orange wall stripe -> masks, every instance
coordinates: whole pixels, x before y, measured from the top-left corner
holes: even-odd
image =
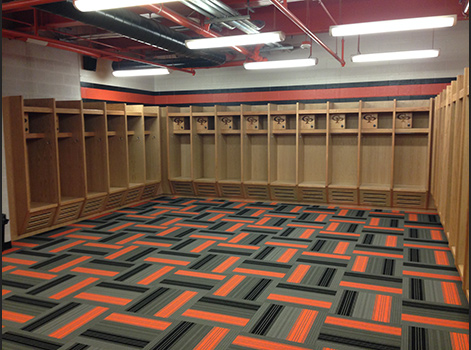
[[[234,248],[242,249],[257,250],[261,248],[259,246],[247,245],[232,244],[226,243],[219,243],[218,246]]]
[[[172,219],[161,224],[163,226],[167,226],[182,220],[182,218],[175,218],[173,219]]]
[[[161,229],[165,229],[168,227],[153,225],[136,225],[137,228],[144,228]]]
[[[3,296],[11,292],[11,290],[2,289],[2,296]]]
[[[272,300],[279,301],[296,304],[306,305],[325,308],[330,308],[332,304],[331,302],[322,301],[311,299],[296,297],[282,295],[278,294],[273,294],[272,292],[267,298],[267,299]]]
[[[179,309],[183,306],[194,297],[199,293],[192,291],[186,291],[176,298],[163,308],[154,315],[154,316],[164,318],[170,317],[173,314]]]
[[[307,348],[291,345],[276,342],[265,340],[239,335],[235,339],[232,344],[235,345],[252,349],[261,350],[308,350]]]
[[[199,253],[216,242],[215,240],[210,240],[203,243],[197,247],[191,250],[192,253]]]
[[[156,258],[151,257],[144,259],[145,261],[156,262],[160,263],[178,265],[185,266],[189,264],[190,264],[190,262],[170,259]]]
[[[62,271],[70,267],[78,264],[91,258],[91,256],[83,256],[61,265],[49,270],[49,272],[54,272],[54,273]]]
[[[403,273],[405,275],[413,276],[426,277],[439,279],[452,280],[457,281],[461,281],[460,277],[458,276],[454,276],[438,274],[428,273],[419,272],[404,270]]]
[[[134,225],[134,223],[126,223],[121,225],[108,230],[108,232],[115,232],[121,229]]]
[[[138,282],[136,283],[139,284],[144,285],[148,285],[156,280],[169,272],[175,268],[172,266],[164,266],[162,268],[146,277]]]
[[[409,221],[418,221],[418,215],[416,214],[408,214],[409,218]]]
[[[85,87],[81,87],[81,95],[83,99],[88,99],[134,103],[165,105],[174,104],[190,104],[232,102],[242,103],[246,102],[269,101],[304,100],[312,100],[314,95],[317,99],[348,99],[355,98],[401,96],[426,95],[437,95],[449,84],[441,83],[434,84],[402,85],[369,86],[363,87],[349,87],[337,89],[317,89],[277,91],[217,93],[205,94],[186,94],[184,95],[172,94],[157,96],[152,96],[149,91],[149,95],[98,89]]]
[[[168,328],[171,324],[170,322],[155,320],[147,318],[135,316],[127,315],[119,313],[113,313],[106,317],[105,316],[105,320],[120,323],[141,327],[159,330],[164,330]]]
[[[92,243],[87,243],[83,245],[85,246],[98,247],[102,248],[113,249],[122,249],[123,247],[123,246],[111,244],[96,243],[90,242]]]
[[[378,226],[380,221],[380,219],[378,218],[371,218],[370,223],[371,226]]]
[[[230,330],[225,328],[218,327],[214,327],[196,346],[193,350],[214,350],[216,347],[220,342],[227,334]]]
[[[80,282],[53,295],[49,297],[51,299],[58,300],[63,298],[99,280],[99,278],[95,278],[91,277]]]
[[[241,268],[236,268],[232,271],[238,273],[243,273],[257,275],[263,276],[280,278],[284,278],[286,274],[284,273],[273,272],[260,270],[251,269]]]
[[[61,339],[68,335],[97,317],[109,309],[105,307],[96,307],[76,319],[55,331],[49,334],[49,336],[54,338]]]
[[[244,226],[244,223],[238,223],[229,228],[224,231],[228,232],[233,232],[240,228],[240,227]]]
[[[435,325],[440,326],[454,328],[464,329],[469,330],[469,323],[467,322],[456,321],[445,319],[441,319],[421,316],[406,314],[402,314],[402,321],[412,322],[415,323]]]
[[[300,264],[302,265],[298,265],[288,279],[287,282],[292,283],[300,283],[306,274],[309,270],[310,269],[310,265],[306,265]]]
[[[329,221],[344,223],[353,223],[362,224],[366,223],[364,221],[354,220],[350,220],[336,219],[332,219]]]
[[[16,251],[20,250],[22,248],[12,248],[8,249],[4,251],[2,251],[2,255],[5,255],[13,252]]]
[[[175,225],[180,226],[187,227],[200,228],[208,228],[208,225],[201,225],[187,224],[179,223]],[[194,213],[197,214],[199,213]]]
[[[353,265],[352,270],[352,271],[361,272],[365,272],[366,268],[368,263],[369,257],[365,256],[357,256]]]
[[[240,257],[236,257],[234,256],[228,258],[222,263],[218,266],[212,270],[212,272],[217,273],[221,273],[225,272],[225,271],[239,260],[240,260]]]
[[[295,249],[289,248],[278,258],[277,262],[284,263],[286,263],[290,261],[293,256],[297,253],[298,249]]]
[[[161,215],[169,211],[170,210],[162,210],[160,211],[149,215],[152,216],[153,216],[153,217]]]
[[[119,245],[127,243],[131,241],[139,238],[145,236],[145,234],[136,234],[132,236],[119,241],[115,243]]]
[[[251,228],[257,228],[261,229],[266,228],[264,229],[279,230],[283,230],[283,228],[281,227],[268,226],[258,225],[249,225],[246,227]],[[289,227],[289,224],[288,225]]]
[[[220,323],[225,323],[234,325],[239,326],[245,326],[250,320],[250,319],[214,313],[190,309],[189,309],[181,315],[188,317],[200,319],[207,320]]]
[[[195,235],[191,235],[188,237],[195,238],[206,239],[223,240],[227,240],[227,237],[222,237],[206,235],[202,235],[194,234]]]
[[[401,336],[401,327],[394,327],[371,323],[347,319],[340,318],[331,316],[327,316],[325,323],[335,325],[364,330],[380,333],[389,334],[397,336]]]
[[[313,252],[303,252],[302,255],[315,256],[331,258],[337,259],[350,260],[351,257],[349,256],[332,254]]]
[[[222,275],[211,274],[209,273],[204,273],[195,271],[181,270],[177,270],[179,271],[175,272],[175,275],[188,276],[201,278],[217,280],[222,280],[226,278],[226,276]]]
[[[217,210],[206,210],[206,212],[213,213],[219,213],[228,214],[232,215],[235,214],[235,211],[231,211]]]
[[[318,222],[322,222],[327,216],[326,214],[322,214],[320,215],[313,221]]]
[[[285,218],[296,219],[297,217],[298,216],[290,215],[286,215],[270,214],[266,214],[263,216],[270,217],[281,218]]]
[[[362,251],[358,250],[354,250],[353,253],[354,254],[359,254],[368,255],[379,256],[395,258],[403,258],[403,255],[399,254],[393,254],[377,252]]]
[[[232,277],[222,286],[215,292],[213,294],[217,296],[226,296],[236,287],[247,277],[245,276],[239,275],[235,275]]]
[[[112,254],[105,257],[105,259],[110,260],[115,259],[115,258],[123,255],[137,248],[140,248],[137,246],[129,246],[117,252]]]
[[[62,232],[49,236],[51,238],[55,238],[71,233],[81,230],[80,228],[77,228],[73,229],[67,230],[63,232]]]
[[[397,231],[404,231],[404,229],[402,228],[387,227],[373,226],[369,225],[371,226],[366,225],[365,228],[369,228],[378,230],[382,230]],[[419,228],[423,228],[425,227],[421,227]]]
[[[34,318],[34,316],[29,315],[15,312],[6,310],[2,310],[2,320],[4,320],[19,323],[24,323]]]
[[[441,287],[445,303],[455,305],[461,305],[461,302],[459,294],[457,285],[455,283],[451,282],[441,282]]]
[[[349,244],[349,242],[338,242],[337,246],[336,247],[333,252],[335,254],[345,254],[346,250],[347,251]]]
[[[311,236],[315,231],[314,229],[306,229],[300,236],[299,238],[305,239],[309,239]]]
[[[54,278],[58,276],[57,275],[45,273],[36,272],[27,270],[14,270],[16,271],[12,271],[11,274],[16,275],[27,277],[36,278],[40,279],[49,280]]]
[[[286,243],[278,242],[266,242],[265,245],[276,246],[284,247],[301,248],[308,248],[309,245],[299,244]]]
[[[360,289],[370,290],[379,291],[397,294],[402,294],[402,289],[400,288],[387,287],[372,285],[360,283],[349,282],[345,281],[341,281],[339,285],[344,287],[348,287]]]
[[[346,216],[348,212],[348,209],[342,209],[338,214],[338,216]]]
[[[225,219],[221,219],[221,221],[226,222],[230,222],[247,223],[254,223],[255,220],[250,220],[246,219],[244,220],[240,219],[236,219],[224,218]],[[230,213],[233,214],[235,213]],[[226,231],[227,233],[227,230]]]
[[[49,251],[49,252],[54,253],[56,253],[65,250],[74,246],[82,244],[86,242],[85,240],[77,240],[79,241],[72,242],[63,246],[59,247]]]
[[[292,328],[286,339],[286,340],[300,343],[304,343],[306,339],[318,313],[318,311],[313,310],[303,309]]]
[[[391,309],[392,303],[392,297],[387,295],[382,295],[378,294],[375,298],[374,308],[372,318],[373,321],[388,323],[390,322]]]
[[[469,338],[468,334],[462,333],[450,332],[451,343],[454,350],[469,350]]]
[[[266,210],[262,209],[260,210],[259,210],[251,215],[253,217],[257,217],[264,213]]]
[[[106,295],[101,295],[93,293],[88,293],[84,292],[75,296],[74,298],[100,302],[117,305],[121,305],[122,306],[126,305],[132,301],[132,299],[128,299],[124,298],[114,297]]]
[[[71,271],[83,273],[99,275],[104,276],[109,276],[111,277],[116,275],[120,273],[119,272],[103,270],[88,268],[78,267],[71,270]]]
[[[2,257],[2,262],[17,264],[24,265],[32,265],[38,262],[36,261],[28,260],[15,258],[7,257]]]
[[[249,233],[243,232],[236,236],[232,238],[232,239],[227,242],[231,243],[237,243],[241,241],[243,239],[249,235]]]
[[[427,229],[442,230],[444,229],[439,227],[433,226],[428,226],[412,225],[406,225],[405,223],[404,227],[409,228]]]
[[[301,206],[297,206],[290,211],[292,213],[296,213],[304,207]]]

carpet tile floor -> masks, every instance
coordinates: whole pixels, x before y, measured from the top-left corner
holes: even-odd
[[[13,242],[13,248],[2,253],[2,350],[40,349],[53,350],[113,349],[178,350],[238,350],[245,349],[268,350],[469,350],[469,306],[438,216],[415,211],[363,210],[330,206],[234,201],[161,196],[156,199],[51,231]]]

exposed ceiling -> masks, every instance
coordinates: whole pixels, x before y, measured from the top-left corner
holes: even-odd
[[[328,32],[331,25],[428,16],[456,14],[459,20],[468,20],[468,15],[463,13],[465,0],[397,0],[393,1],[377,0],[285,0],[281,3],[277,0],[190,0],[123,9],[82,13],[75,8],[71,1],[45,0],[14,0],[2,2],[2,36],[7,38],[39,43],[97,58],[111,59],[115,68],[155,65],[194,74],[196,69],[241,65],[245,61],[263,60],[264,52],[276,50],[292,51],[300,48],[302,40],[310,41],[314,45],[319,45],[343,66],[343,54],[335,52],[321,41],[317,35]],[[188,38],[223,36],[272,31],[283,31],[287,38],[284,42],[276,44],[209,50],[189,50],[183,43]]]

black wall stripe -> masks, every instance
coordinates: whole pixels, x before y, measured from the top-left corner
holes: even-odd
[[[52,320],[59,317],[64,314],[77,307],[81,304],[78,303],[70,303],[53,312],[24,327],[21,329],[23,330],[31,332],[42,326]]]
[[[59,349],[62,345],[57,343],[43,341],[33,337],[29,335],[27,337],[11,332],[7,332],[2,335],[2,342],[7,341],[28,346],[34,349],[41,350],[55,350]]]
[[[96,331],[91,329],[82,333],[81,336],[110,342],[141,348],[145,347],[149,342],[134,338],[117,335],[111,333]]]

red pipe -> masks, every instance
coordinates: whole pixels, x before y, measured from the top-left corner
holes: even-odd
[[[166,68],[172,70],[186,72],[195,75],[195,71],[192,69],[177,68],[169,66],[158,64],[152,62],[137,58],[92,48],[86,48],[82,46],[69,43],[65,43],[57,40],[20,32],[13,31],[5,29],[2,29],[2,36],[7,38],[16,39],[20,38],[26,41],[29,38],[45,42],[47,42],[47,46],[70,51],[98,58],[104,58],[117,61],[120,60],[128,60],[146,64],[158,67]]]
[[[330,54],[337,60],[340,62],[342,67],[345,66],[345,61],[341,58],[334,52],[325,44],[313,33],[290,11],[286,8],[277,0],[269,0],[273,5],[289,19],[305,33],[313,40],[326,50]]]
[[[45,4],[64,1],[65,0],[20,0],[16,1],[13,1],[5,3],[2,3],[2,10],[3,12],[8,11],[16,11],[20,10],[29,9],[30,7]]]
[[[167,8],[162,5],[147,5],[143,7],[157,14],[174,22],[192,30],[193,31],[205,37],[219,37],[219,35],[193,22],[173,11]],[[256,61],[260,61],[261,60],[260,56],[251,52],[244,48],[238,47],[232,47],[237,51],[242,54]]]

